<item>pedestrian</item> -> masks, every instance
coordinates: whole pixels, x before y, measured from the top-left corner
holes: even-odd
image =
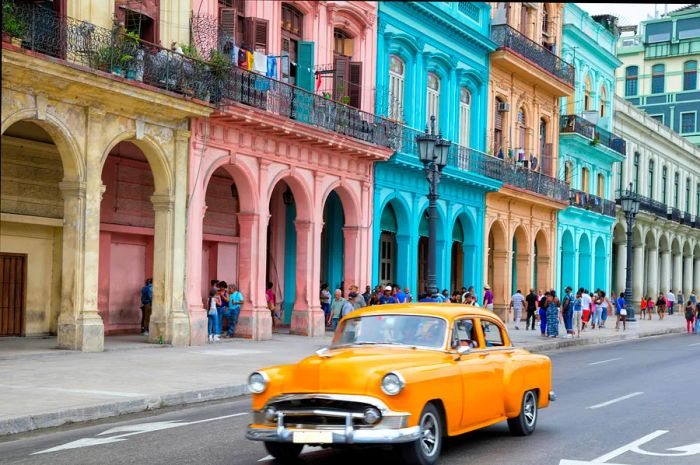
[[[676,295],[676,300],[678,307],[678,311],[680,312],[684,309],[686,301],[685,302],[685,297],[681,289],[679,289]]]
[[[565,328],[567,333],[566,338],[572,338],[574,333],[573,328],[573,312],[574,296],[572,293],[572,289],[569,285],[565,289],[564,299],[562,303],[562,310],[564,321]]]
[[[663,293],[660,293],[658,298],[656,302],[656,308],[659,319],[659,320],[663,320],[664,318],[667,306],[667,301]]]
[[[142,305],[141,308],[142,312],[141,325],[141,331],[144,336],[149,336],[149,331],[150,321],[152,306],[152,299],[153,295],[152,286],[152,278],[145,279],[145,284],[141,290],[141,301]]]
[[[275,327],[275,322],[280,320],[279,315],[276,310],[275,293],[273,289],[273,283],[268,281],[265,295],[266,293],[266,303],[268,308],[271,313],[273,327]]]
[[[220,338],[222,335],[222,331],[223,319],[225,315],[228,310],[229,302],[230,298],[228,292],[228,284],[224,281],[220,281],[218,285],[219,292],[218,290],[219,299],[217,307],[217,324],[216,333]]]
[[[695,307],[690,300],[688,300],[685,307],[685,315],[687,331],[690,335],[694,331],[693,325],[695,317]]]
[[[647,318],[648,320],[652,320],[652,316],[654,311],[654,302],[651,297],[652,296],[647,296],[646,302]]]
[[[690,296],[690,300],[694,306],[697,304],[697,298],[696,294],[694,290],[692,290]]]
[[[350,286],[349,291],[351,293],[353,293],[361,297],[359,290],[359,286],[358,286],[354,284]],[[362,299],[357,299],[357,301],[352,303],[360,306],[356,308],[361,308],[366,306],[366,304],[363,297]],[[350,294],[347,295],[350,297]]]
[[[390,304],[395,304],[399,303],[399,302],[396,297],[392,294],[392,286],[387,286],[384,288],[384,292],[378,299],[378,303],[379,305]]]
[[[209,290],[212,290],[217,293],[218,293],[219,288],[218,286],[219,280],[217,279],[211,279],[210,282],[211,289]]]
[[[698,304],[694,305],[695,309],[695,316],[694,331],[695,335],[700,334],[700,310],[697,305]]]
[[[577,335],[580,339],[582,328],[582,294],[580,291],[576,293],[575,299],[572,306],[573,308],[572,327],[576,329]]]
[[[533,288],[531,288],[529,293],[526,297],[527,307],[527,311],[526,330],[535,330],[536,315],[538,300],[538,298]]]
[[[602,319],[602,313],[603,309],[602,305],[603,301],[603,298],[601,294],[602,291],[598,290],[594,296],[594,299],[592,303],[594,309],[593,314],[592,329],[595,329],[595,325],[598,324],[598,328],[601,329]]]
[[[642,298],[640,302],[640,312],[641,320],[644,320],[646,316],[647,310],[647,301],[645,297],[642,297]]]
[[[673,315],[674,306],[676,301],[676,298],[674,294],[670,288],[668,292],[666,295],[667,304],[668,316]]]
[[[467,293],[467,288],[463,286],[462,285],[460,292],[460,303],[466,303]]]
[[[547,337],[554,338],[558,337],[558,331],[560,316],[559,307],[560,303],[553,290],[547,294],[546,323],[547,327],[546,329]]]
[[[441,294],[442,298],[442,302],[450,302],[450,298],[448,289],[443,289],[442,293]]]
[[[612,304],[606,295],[605,291],[600,291],[601,296],[602,300],[601,306],[602,308],[602,312],[601,316],[602,320],[601,327],[605,328],[605,323],[607,318],[608,310],[612,308]]]
[[[342,317],[343,308],[347,302],[342,296],[342,292],[340,289],[336,289],[334,293],[334,297],[333,301],[331,305],[330,314],[330,318],[328,321],[328,323],[335,332],[339,319]],[[389,285],[387,288],[390,289]]]
[[[621,292],[617,300],[617,314],[616,331],[619,331],[620,322],[622,322],[623,327],[623,331],[626,331],[626,320],[627,312],[625,299],[623,296],[625,295],[624,292]]]
[[[485,283],[484,288],[485,293],[484,291],[483,303],[486,309],[493,311],[493,307],[494,295],[489,285]]]
[[[218,288],[216,291],[212,289],[209,296],[207,308],[208,308],[207,314],[208,322],[208,342],[218,342],[220,339],[216,332],[218,325],[218,307],[220,302]]]
[[[411,293],[410,294],[410,290],[407,286],[405,289],[404,287],[404,293],[406,296],[405,303],[409,303],[413,302],[413,297]]]
[[[321,307],[323,311],[325,320],[327,321],[329,320],[331,295],[329,291],[329,286],[327,283],[323,283],[321,287],[320,294]]]
[[[398,284],[394,284],[393,289],[393,294],[397,301],[397,303],[405,303],[406,298],[406,294],[403,292]]]
[[[362,295],[363,299],[364,299],[367,306],[371,305],[371,298],[372,294],[371,290],[371,286],[367,285],[365,288],[365,292]]]
[[[438,296],[441,294],[437,293],[432,294],[426,292],[426,293],[422,294],[420,300],[419,298],[419,302],[424,303],[439,303],[439,301]]]
[[[470,305],[474,306],[475,307],[480,307],[477,298],[475,294],[473,294],[469,297],[470,301]]]
[[[351,303],[352,307],[352,311],[359,309],[365,306],[364,304],[364,300],[361,294],[360,294],[356,292],[350,292],[348,298],[349,296],[349,302]]]
[[[582,331],[585,331],[586,325],[590,320],[591,316],[591,312],[592,300],[587,290],[580,288],[579,290],[582,296],[582,312],[583,310],[582,319],[583,322],[582,327]]]
[[[228,321],[229,326],[228,327],[227,338],[233,338],[238,320],[241,307],[244,299],[242,293],[239,292],[237,285],[233,283],[229,285],[229,293],[228,311],[225,315]]]
[[[523,307],[525,302],[525,298],[522,294],[521,290],[519,288],[511,298],[510,307],[514,312],[514,316],[515,330],[519,330],[519,324],[521,320]]]
[[[546,315],[548,293],[544,293],[539,301],[539,318],[540,324],[541,336],[546,337],[547,321],[547,313]]]

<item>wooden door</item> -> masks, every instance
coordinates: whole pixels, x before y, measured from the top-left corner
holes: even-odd
[[[0,336],[21,336],[23,331],[23,317],[26,299],[26,255],[18,254],[0,254]]]

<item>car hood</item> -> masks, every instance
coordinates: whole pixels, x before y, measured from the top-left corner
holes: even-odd
[[[285,375],[284,393],[335,393],[362,394],[366,392],[370,383],[377,383],[386,373],[414,367],[428,367],[432,364],[437,364],[445,360],[447,354],[443,352],[419,349],[378,346],[355,347],[331,349],[322,355],[314,355],[306,358],[295,365],[289,365],[289,372]]]

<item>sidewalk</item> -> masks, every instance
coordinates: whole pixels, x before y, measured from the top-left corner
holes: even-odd
[[[181,348],[144,344],[141,336],[107,337],[105,353],[82,353],[55,349],[55,338],[0,338],[0,436],[15,433],[166,407],[241,396],[246,393],[245,383],[250,372],[265,366],[294,362],[329,344],[331,339],[329,332],[326,337],[314,338],[275,334],[271,341],[229,340],[204,346]],[[685,331],[685,320],[679,314],[660,321],[639,321],[625,332],[615,332],[613,320],[607,324],[613,328],[589,330],[579,339],[550,339],[541,337],[538,326],[535,331],[514,330],[511,322],[508,327],[514,345],[538,352],[546,352],[565,347],[612,342]]]

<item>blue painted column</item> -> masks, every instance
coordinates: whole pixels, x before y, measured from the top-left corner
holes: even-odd
[[[403,287],[413,287],[416,281],[416,276],[414,272],[415,266],[410,266],[409,261],[415,258],[415,251],[417,248],[417,242],[413,243],[411,236],[405,235],[396,235],[396,244],[397,246],[395,263],[396,267],[395,280]]]
[[[297,238],[295,222],[296,214],[295,204],[286,206],[285,219],[285,243],[284,247],[285,253],[284,278],[284,324],[291,324],[292,313],[295,300],[296,288],[296,250]]]

